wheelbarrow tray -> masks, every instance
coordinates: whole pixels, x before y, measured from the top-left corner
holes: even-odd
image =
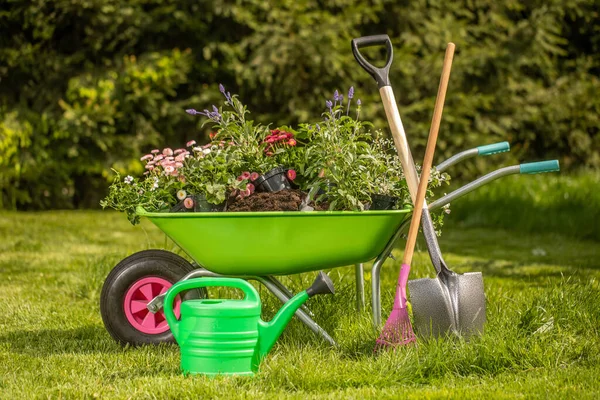
[[[410,215],[410,210],[395,210],[352,212],[346,211],[282,212],[212,212],[162,213],[148,212],[138,206],[137,214],[146,217],[158,227],[198,264],[215,273],[227,275],[285,275],[338,267],[369,261],[379,255],[405,219]]]

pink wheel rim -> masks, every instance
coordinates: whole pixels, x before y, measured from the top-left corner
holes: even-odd
[[[164,278],[153,276],[142,278],[134,282],[127,291],[124,300],[124,309],[127,319],[132,326],[139,331],[146,334],[160,334],[170,330],[162,309],[156,314],[151,313],[146,307],[149,302],[155,297],[166,292],[173,284]],[[175,316],[179,319],[181,301],[180,296],[176,296],[173,306]]]

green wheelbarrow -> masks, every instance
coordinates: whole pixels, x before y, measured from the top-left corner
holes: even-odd
[[[381,325],[380,271],[410,220],[410,209],[398,210],[347,212],[316,211],[301,212],[152,213],[138,207],[137,214],[149,219],[179,246],[193,262],[166,250],[144,250],[129,256],[117,264],[109,274],[102,288],[100,309],[105,327],[114,339],[123,344],[140,345],[174,341],[162,309],[165,293],[174,283],[193,278],[224,276],[257,281],[268,289],[284,304],[295,295],[277,277],[351,265],[355,264],[357,308],[364,308],[364,290],[363,263],[373,260],[371,297],[373,321],[376,326]],[[499,177],[517,173],[547,172],[555,170],[555,163],[542,162],[504,168],[484,176],[431,203],[428,210],[433,211]],[[502,143],[490,147],[496,151],[485,151],[485,146],[460,153],[439,165],[437,169],[444,169],[461,160],[476,155],[487,155],[508,150],[508,143]],[[314,321],[309,310],[303,305],[294,314],[314,332],[333,345],[334,339]],[[195,289],[180,293],[172,304],[174,313],[178,318],[181,301],[208,296],[205,289]],[[440,259],[439,248],[429,249],[433,261]]]

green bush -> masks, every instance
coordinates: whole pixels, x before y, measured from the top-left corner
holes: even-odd
[[[395,46],[395,59],[390,75],[410,142],[417,160],[424,148],[437,87],[445,43],[452,40],[457,47],[438,148],[440,159],[468,147],[505,140],[512,142],[515,159],[560,158],[563,168],[600,167],[600,80],[600,21],[595,0],[549,0],[492,2],[477,0],[450,2],[437,1],[341,0],[333,2],[283,0],[275,8],[270,2],[258,1],[93,0],[51,1],[14,1],[0,11],[0,153],[0,207],[25,209],[44,208],[94,207],[105,194],[111,166],[122,173],[139,172],[142,167],[135,157],[142,152],[198,138],[198,122],[182,112],[187,107],[202,107],[217,101],[216,85],[221,82],[238,94],[262,123],[293,126],[300,121],[318,120],[324,100],[335,90],[353,86],[365,105],[362,114],[379,128],[387,127],[374,82],[357,64],[350,51],[349,39],[363,35],[388,32]],[[453,176],[471,176],[482,168],[477,161],[465,163]]]

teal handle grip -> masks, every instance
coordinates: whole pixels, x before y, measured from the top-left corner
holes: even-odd
[[[532,174],[549,172],[560,171],[559,160],[549,160],[547,161],[536,162],[521,164],[520,167],[520,174]]]
[[[164,300],[163,307],[165,318],[175,338],[179,342],[179,323],[173,311],[173,302],[176,296],[182,291],[204,287],[228,287],[240,289],[245,293],[245,300],[260,303],[259,296],[255,288],[249,283],[243,279],[233,278],[207,277],[184,280],[177,283],[170,288],[167,292]]]
[[[510,151],[510,144],[506,141],[502,142],[488,145],[485,145],[477,147],[478,153],[478,155],[484,156],[491,155],[499,153],[506,152]]]

